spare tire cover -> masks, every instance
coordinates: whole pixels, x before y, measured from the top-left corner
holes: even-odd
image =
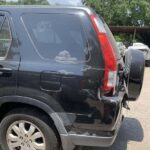
[[[128,100],[135,101],[139,96],[140,95],[143,83],[144,71],[145,65],[145,61],[144,56],[142,52],[138,50],[128,50],[127,52],[126,50],[125,57],[125,71],[126,81],[128,93]]]

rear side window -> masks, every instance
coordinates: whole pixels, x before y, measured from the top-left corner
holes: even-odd
[[[83,28],[79,18],[75,15],[59,14],[26,14],[22,16],[25,27],[27,30],[34,44],[34,45],[40,56],[47,59],[52,59],[58,62],[63,63],[77,63],[79,62],[88,60],[88,55],[85,36]]]
[[[12,41],[10,28],[9,23],[7,18],[3,16],[0,16],[0,58],[5,58],[11,45],[11,41]]]
[[[5,17],[1,15],[0,18],[0,29],[2,27],[4,20]]]

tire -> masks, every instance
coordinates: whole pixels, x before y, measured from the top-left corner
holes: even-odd
[[[42,114],[40,114],[36,111],[35,111],[28,109],[18,109],[13,111],[12,111],[8,114],[5,117],[2,121],[0,127],[0,138],[2,150],[19,150],[24,148],[24,150],[28,150],[33,149],[30,147],[34,147],[35,149],[42,150],[59,150],[59,141],[57,137],[56,130],[53,124],[52,123],[48,123],[47,117],[46,117]],[[14,143],[18,146],[14,148],[13,149],[11,148]],[[18,137],[20,138],[17,138],[18,143],[15,141],[14,137]],[[41,149],[38,148],[40,148],[38,144],[41,144]],[[36,135],[39,135],[39,138],[37,138],[38,136]],[[24,132],[27,131],[28,129],[28,132]],[[18,131],[19,128],[19,133]],[[15,142],[10,142],[13,141]],[[11,146],[9,145],[12,144]],[[15,127],[15,131],[14,129]]]
[[[128,93],[128,99],[129,101],[133,101],[137,100],[141,92],[142,87],[143,83],[144,71],[145,65],[145,61],[144,56],[142,52],[138,50],[128,50],[125,54],[125,59],[126,81]]]
[[[146,60],[145,62],[145,66],[148,67],[150,67],[150,60]]]

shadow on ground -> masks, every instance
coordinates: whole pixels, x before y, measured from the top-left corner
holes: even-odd
[[[125,118],[123,123],[120,129],[120,131],[116,140],[114,144],[109,148],[95,148],[91,147],[85,148],[87,147],[81,148],[77,148],[80,150],[127,150],[127,146],[128,142],[133,141],[137,142],[141,142],[143,140],[144,136],[144,134],[143,129],[140,123],[137,119],[131,118]],[[1,147],[0,149],[1,150]]]
[[[141,142],[143,140],[144,136],[143,128],[142,127],[140,123],[137,119],[131,118],[125,118],[123,123],[121,127],[117,138],[115,142],[111,147],[107,148],[93,148],[89,147],[87,148],[85,147],[80,149],[85,150],[127,150],[127,146],[128,142],[133,141],[137,142]]]

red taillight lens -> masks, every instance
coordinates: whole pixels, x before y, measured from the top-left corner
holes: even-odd
[[[97,17],[99,16],[93,15],[90,16],[91,19],[97,34],[100,45],[104,56],[105,64],[105,68],[104,83],[104,87],[103,87],[105,92],[111,91],[115,89],[116,83],[117,67],[117,62],[113,47],[112,46],[107,35],[107,33],[104,26],[103,22]]]

